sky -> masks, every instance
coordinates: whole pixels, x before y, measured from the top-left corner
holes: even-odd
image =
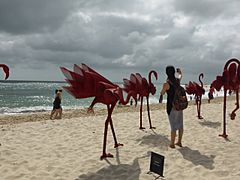
[[[59,68],[61,66],[72,69],[74,64],[85,63],[110,80],[121,82],[123,78],[129,78],[130,74],[138,72],[147,77],[150,70],[156,70],[159,76],[158,83],[166,80],[165,67],[170,64],[183,70],[183,82],[199,79],[197,74],[204,73],[204,82],[209,83],[215,79],[216,75],[221,74],[226,61],[233,57],[240,58],[240,15],[239,10],[240,0],[203,0],[199,1],[187,0],[0,0],[0,62],[9,65],[11,72],[9,80],[65,80]]]

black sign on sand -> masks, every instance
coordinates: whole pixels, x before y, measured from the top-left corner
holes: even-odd
[[[151,153],[150,169],[150,172],[153,172],[161,176],[161,177],[165,177],[163,175],[164,165],[164,161],[165,157],[159,154],[152,152]]]

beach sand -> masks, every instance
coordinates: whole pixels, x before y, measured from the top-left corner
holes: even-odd
[[[222,97],[214,100],[211,104],[205,102],[202,106],[202,114],[205,120],[198,120],[196,116],[196,108],[191,102],[188,108],[184,112],[184,126],[185,130],[183,140],[183,147],[169,148],[170,130],[168,119],[165,109],[165,104],[161,104],[151,105],[151,112],[152,124],[157,128],[154,130],[150,130],[146,111],[143,112],[143,125],[147,128],[144,130],[139,130],[139,116],[138,107],[119,107],[115,109],[112,117],[118,141],[125,145],[115,149],[112,135],[110,129],[108,133],[107,152],[113,153],[114,157],[106,160],[99,160],[102,150],[103,134],[106,115],[106,110],[97,109],[95,115],[88,115],[85,110],[78,110],[64,111],[63,119],[59,120],[49,120],[49,112],[17,115],[0,116],[0,179],[9,180],[17,179],[44,180],[66,179],[67,180],[75,179],[80,180],[113,180],[121,179],[128,180],[151,180],[156,178],[157,174],[148,174],[150,163],[150,152],[152,151],[165,156],[164,176],[166,180],[175,179],[226,179],[236,180],[240,179],[240,140],[239,136],[240,128],[240,114],[238,110],[236,120],[232,121],[227,115],[227,132],[229,136],[229,141],[218,136],[222,131],[222,110],[223,108]],[[235,106],[233,97],[228,100],[227,111],[228,115]]]

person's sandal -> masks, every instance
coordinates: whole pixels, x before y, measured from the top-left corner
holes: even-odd
[[[175,145],[180,146],[178,147],[182,147],[182,143],[176,143]]]
[[[173,149],[174,147],[175,149],[175,145],[170,144],[169,147]]]

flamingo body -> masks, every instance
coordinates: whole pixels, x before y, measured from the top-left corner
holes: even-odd
[[[138,98],[140,101],[140,125],[139,129],[145,129],[142,125],[142,113],[143,97],[146,97],[147,101],[147,105],[148,117],[149,121],[150,129],[154,129],[155,127],[152,126],[150,115],[149,102],[149,98],[150,92],[153,96],[156,92],[156,88],[152,82],[152,75],[154,76],[157,81],[158,77],[158,76],[156,71],[150,71],[148,76],[149,80],[148,82],[147,79],[141,76],[139,73],[133,74],[130,75],[130,79],[124,79],[124,89],[128,92],[132,91],[136,93],[139,97]]]

